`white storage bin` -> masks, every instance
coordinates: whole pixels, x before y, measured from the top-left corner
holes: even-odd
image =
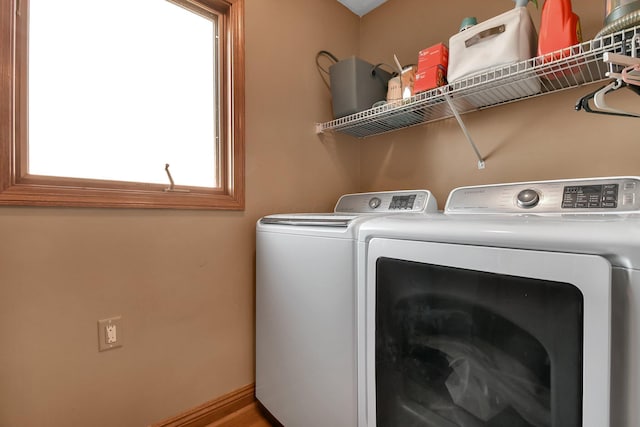
[[[478,24],[451,37],[449,41],[449,64],[447,76],[449,83],[487,70],[494,67],[507,65],[535,57],[537,46],[537,33],[528,11],[525,7],[518,7]]]

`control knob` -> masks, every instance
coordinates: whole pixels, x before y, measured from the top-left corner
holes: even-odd
[[[519,207],[524,208],[532,208],[536,206],[539,202],[540,198],[538,193],[534,190],[530,189],[525,189],[518,193],[517,198],[517,203]]]
[[[379,207],[381,204],[381,199],[377,197],[374,197],[370,199],[368,204],[371,209],[375,209]]]

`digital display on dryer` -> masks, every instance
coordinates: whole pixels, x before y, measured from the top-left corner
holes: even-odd
[[[413,210],[414,204],[416,198],[416,194],[409,194],[411,195],[393,196],[389,206],[390,210],[394,209],[403,210]]]
[[[562,209],[577,209],[600,208],[616,208],[618,199],[618,184],[606,184],[602,185],[564,186],[562,205]]]

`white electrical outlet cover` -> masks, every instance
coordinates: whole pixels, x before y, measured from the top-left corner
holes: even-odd
[[[98,320],[98,337],[99,351],[104,351],[116,348],[122,347],[122,316],[118,316],[106,319]]]

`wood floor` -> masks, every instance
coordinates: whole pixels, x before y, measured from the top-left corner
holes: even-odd
[[[278,424],[270,422],[263,413],[256,402],[254,402],[231,414],[217,421],[206,426],[207,427],[278,427]]]

